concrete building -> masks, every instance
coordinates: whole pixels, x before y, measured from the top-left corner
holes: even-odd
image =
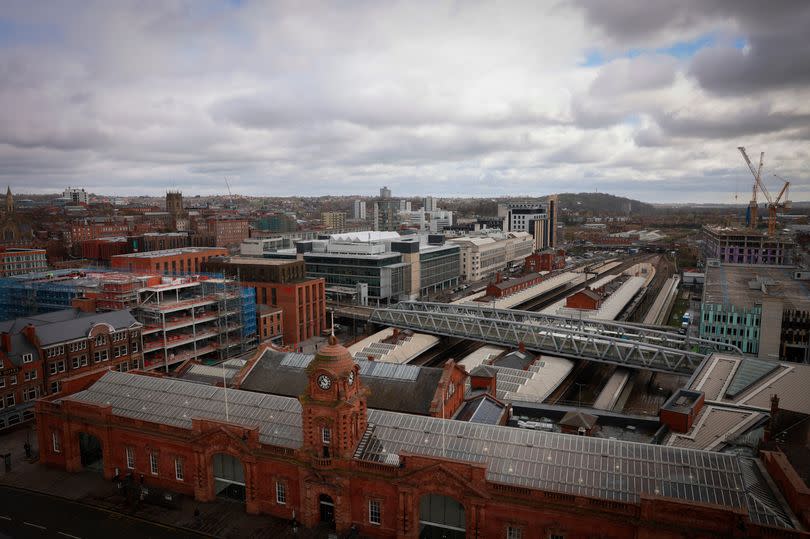
[[[143,369],[168,372],[179,364],[191,359],[201,362],[216,362],[241,354],[255,347],[257,317],[254,290],[240,288],[237,282],[229,279],[192,277],[164,278],[158,283],[138,289],[138,304],[132,310],[134,316],[143,326]]]
[[[359,284],[367,285],[368,300],[388,303],[406,299],[413,299],[436,291],[455,287],[458,283],[460,267],[460,250],[457,245],[443,243],[443,237],[423,236],[401,236],[394,232],[362,232],[334,235],[328,240],[297,242],[297,248],[306,264],[307,276],[325,278],[327,294],[331,297],[354,296]]]
[[[89,204],[89,194],[82,188],[75,188],[69,187],[64,190],[63,194],[63,198],[67,200],[70,204],[77,205],[85,205]]]
[[[240,252],[241,256],[259,257],[276,252],[280,249],[284,248],[286,243],[284,238],[280,237],[271,237],[269,238],[250,238],[243,240],[240,246]]]
[[[10,247],[0,247],[0,278],[24,274],[32,272],[44,271],[48,268],[46,252],[45,249],[14,248]]]
[[[504,220],[502,230],[506,232],[528,232],[535,240],[535,250],[557,247],[557,198],[555,194],[542,201],[531,201],[502,203],[498,205],[498,216]]]
[[[435,202],[434,198],[431,196],[427,196],[422,199],[422,210],[425,212],[431,212],[438,209],[438,207]]]
[[[214,256],[224,256],[228,254],[228,250],[220,247],[187,247],[183,248],[125,254],[113,256],[111,260],[111,267],[115,269],[122,269],[134,272],[153,272],[169,274],[198,273],[202,271],[202,265],[205,261]]]
[[[399,230],[401,223],[400,212],[405,210],[405,201],[397,199],[383,198],[373,203],[373,226],[375,231],[395,231]]]
[[[283,344],[294,346],[305,340],[320,335],[326,327],[326,310],[325,279],[307,276],[304,262],[296,260],[287,260],[239,257],[218,257],[209,259],[205,264],[206,271],[223,274],[238,279],[241,285],[254,290],[257,304],[281,308],[283,315]]]
[[[266,231],[274,233],[286,233],[295,232],[298,227],[295,217],[291,215],[283,213],[273,213],[258,218],[254,223],[255,228],[262,231]]]
[[[381,188],[380,189],[380,198],[383,199],[390,199],[392,195],[392,193],[390,189],[386,186],[385,186]]]
[[[721,263],[730,264],[757,264],[787,266],[794,264],[796,247],[794,242],[791,238],[784,236],[769,236],[764,232],[747,229],[710,226],[703,226],[703,248],[706,259],[718,259]]]
[[[424,537],[534,538],[627,537],[802,537],[809,517],[803,507],[802,481],[786,461],[763,453],[761,462],[730,453],[719,453],[522,429],[370,408],[366,376],[347,350],[332,339],[306,365],[306,384],[297,398],[208,386],[186,381],[115,372],[74,380],[69,394],[36,402],[40,463],[76,473],[93,464],[101,466],[105,479],[112,479],[117,470],[147,488],[180,493],[202,503],[226,496],[243,504],[247,513],[271,515],[309,527],[333,527],[336,534],[409,539]],[[450,385],[436,397],[439,408],[450,408],[460,392]],[[397,376],[407,381],[414,373],[410,366],[397,366]],[[802,521],[773,517],[792,510],[801,516]],[[304,363],[299,354],[286,358],[287,365]]]
[[[33,401],[42,396],[60,393],[64,378],[92,372],[104,372],[112,369],[124,372],[141,367],[141,324],[126,310],[98,313],[90,313],[75,309],[67,309],[49,313],[0,322],[0,431],[33,418]]]
[[[793,361],[810,362],[810,289],[807,281],[797,280],[792,270],[767,266],[731,265],[713,265],[706,267],[700,318],[700,337],[735,345],[745,353],[768,359],[788,359]]]
[[[461,250],[461,278],[466,281],[478,281],[486,278],[513,265],[523,264],[525,258],[534,251],[534,239],[528,232],[519,232],[505,233],[495,232],[495,233],[465,236],[457,238],[449,238],[448,242],[458,245]]]
[[[367,217],[367,212],[366,201],[361,199],[353,200],[353,219],[358,220],[365,220]]]
[[[322,221],[323,225],[329,229],[335,229],[340,230],[346,227],[346,212],[322,212]]]

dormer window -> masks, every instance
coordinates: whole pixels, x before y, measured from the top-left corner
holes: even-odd
[[[33,356],[31,353],[27,353],[22,355],[22,362],[25,363],[31,363],[33,360]]]

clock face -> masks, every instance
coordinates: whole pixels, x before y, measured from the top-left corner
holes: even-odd
[[[331,386],[332,382],[330,376],[323,374],[318,377],[317,382],[319,387],[323,390],[328,390]]]
[[[355,378],[355,372],[351,370],[348,376],[348,384],[352,386]]]

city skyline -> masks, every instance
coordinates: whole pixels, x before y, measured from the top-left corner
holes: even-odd
[[[0,102],[0,178],[16,193],[52,193],[72,184],[109,195],[156,195],[170,188],[203,195],[226,193],[225,176],[234,194],[261,196],[371,195],[384,184],[401,196],[537,196],[555,192],[604,192],[651,202],[714,202],[745,203],[752,179],[736,148],[744,144],[752,155],[765,151],[765,185],[777,185],[773,172],[792,181],[792,200],[810,200],[810,159],[807,152],[810,55],[804,42],[810,6],[797,2],[768,3],[700,2],[610,5],[585,1],[539,5],[515,3],[507,9],[482,4],[296,5],[227,1],[159,3],[146,10],[134,3],[70,6],[10,2],[0,8]]]

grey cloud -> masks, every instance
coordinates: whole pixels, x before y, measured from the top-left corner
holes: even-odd
[[[658,124],[668,135],[683,137],[712,138],[731,138],[740,136],[778,132],[806,126],[810,120],[810,114],[783,112],[774,111],[765,103],[751,110],[743,108],[735,112],[726,111],[719,115],[712,117],[702,114],[683,114],[663,113],[655,115]]]
[[[602,97],[663,88],[671,86],[675,80],[675,76],[678,63],[674,58],[660,55],[658,56],[617,60],[610,63],[601,68],[598,75],[589,88],[589,93],[594,96]]]

